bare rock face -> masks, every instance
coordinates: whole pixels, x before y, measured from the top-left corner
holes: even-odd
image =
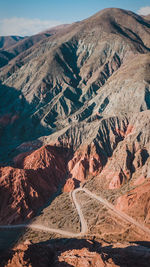
[[[63,191],[66,192],[70,192],[74,190],[76,186],[75,183],[74,179],[70,178],[68,178],[64,186]]]
[[[68,152],[59,148],[50,146],[45,146],[32,153],[24,159],[23,164],[22,162],[23,169],[16,168],[10,167],[0,167],[0,198],[2,204],[0,210],[0,224],[8,224],[20,222],[31,218],[42,204],[44,204],[51,196],[55,192],[56,192],[59,185],[64,182],[66,174],[66,161]]]
[[[143,246],[132,243],[115,243],[110,246],[110,245],[102,240],[96,241],[86,239],[84,240],[76,240],[66,241],[65,245],[61,241],[56,241],[56,245],[53,243],[46,243],[33,244],[28,241],[22,244],[20,244],[0,256],[1,263],[4,264],[1,266],[14,267],[18,267],[22,266],[35,267],[33,266],[46,267],[50,266],[59,267],[73,266],[76,267],[96,267],[94,266],[103,267],[132,266],[140,267],[141,266],[148,267],[150,262],[149,259],[150,252],[149,249]]]
[[[102,267],[107,266],[103,260],[102,261],[102,257],[97,253],[95,252],[91,252],[86,248],[82,248],[84,249],[77,250],[79,249],[67,251],[61,254],[60,258],[59,256],[59,261],[61,262],[65,262],[72,266],[76,267],[83,266],[90,266],[92,267],[97,266],[101,266]],[[111,266],[117,266],[111,262],[113,265]]]
[[[46,203],[57,189],[62,187],[64,192],[68,193],[87,181],[91,186],[91,190],[99,190],[98,194],[104,194],[109,200],[116,201],[116,207],[149,226],[150,211],[149,213],[150,143],[150,23],[148,17],[142,17],[132,12],[114,8],[103,10],[83,21],[54,28],[42,33],[22,40],[18,37],[11,46],[12,38],[0,39],[0,91],[0,216],[0,224],[8,224],[22,222],[34,217],[39,208]],[[69,264],[74,266],[124,266],[129,258],[128,266],[134,266],[136,261],[128,257],[130,249],[120,250],[121,245],[114,247],[110,254],[105,250],[93,250],[92,246],[101,246],[92,242],[91,247],[85,245],[68,247],[57,253],[53,266],[64,266]],[[35,262],[30,255],[30,248],[40,251],[31,244],[12,253],[7,265],[12,266],[19,263],[34,266]],[[101,187],[94,188],[94,178]],[[96,214],[95,222],[100,215]],[[117,260],[119,254],[122,258]],[[75,239],[75,243],[80,244]]]
[[[28,142],[44,136],[52,136],[53,142],[57,142],[53,135],[61,136],[63,131],[72,130],[76,127],[78,123],[83,123],[85,130],[82,135],[86,136],[86,132],[89,131],[86,127],[87,122],[91,124],[89,128],[93,128],[93,121],[99,119],[122,115],[127,116],[135,112],[140,112],[149,108],[149,46],[149,36],[150,32],[149,27],[149,22],[143,18],[131,12],[118,9],[105,9],[88,19],[81,22],[56,28],[48,32],[33,36],[20,41],[14,46],[9,48],[6,52],[14,54],[12,58],[7,65],[0,69],[1,90],[0,93],[1,100],[0,105],[0,118],[8,114],[17,115],[18,119],[14,120],[0,131],[0,137],[2,149],[1,161],[6,164],[12,159],[15,149],[24,142]],[[116,126],[116,130],[120,136],[125,132],[123,131],[119,133],[120,129]],[[7,146],[11,141],[11,147]],[[74,140],[71,141],[73,147]]]
[[[123,138],[119,143],[114,152],[111,158],[109,159],[102,172],[102,175],[105,175],[106,179],[109,183],[109,189],[119,188],[126,183],[131,181],[134,185],[139,184],[146,178],[149,178],[149,159],[150,149],[149,151],[150,146],[149,131],[150,131],[149,126],[149,115],[150,115],[149,111],[145,111],[134,115],[130,121]]]
[[[132,216],[136,219],[140,220],[140,222],[147,224],[150,228],[150,197],[149,199],[150,193],[150,181],[145,179],[146,181],[138,187],[130,191],[126,194],[122,196],[117,199],[116,207],[117,209],[125,212]]]
[[[73,132],[72,129],[67,130],[67,132],[59,137],[58,140],[59,144],[62,144],[66,146],[71,146],[70,142],[73,140],[73,144],[76,151],[74,154],[72,159],[68,162],[68,166],[69,176],[83,182],[87,179],[97,175],[102,171],[104,167],[107,162],[108,158],[112,156],[113,152],[117,146],[119,142],[123,139],[122,133],[126,134],[125,133],[128,126],[128,121],[126,117],[120,118],[116,117],[112,117],[112,118],[100,120],[94,120],[92,123],[92,129],[90,124],[84,125],[77,125]],[[85,132],[85,135],[82,135],[83,131]],[[69,138],[66,137],[69,136]]]
[[[24,265],[29,267],[29,266],[33,267],[34,266],[38,266],[42,267],[51,266],[48,264],[53,264],[54,258],[55,253],[53,249],[52,249],[48,246],[43,246],[39,244],[35,245],[30,244],[30,242],[26,242],[23,244],[21,244],[17,246],[12,250],[5,253],[3,257],[1,257],[1,263],[5,264],[2,266],[12,267],[16,266],[17,267],[24,266]]]
[[[83,147],[81,146],[79,150],[75,153],[73,159],[68,162],[68,169],[70,173],[70,175],[78,180],[83,182],[89,175],[95,175],[101,171],[103,164],[103,162],[100,162],[103,160],[102,156],[100,160],[100,158],[96,151],[96,150],[93,144],[91,144],[91,145]]]

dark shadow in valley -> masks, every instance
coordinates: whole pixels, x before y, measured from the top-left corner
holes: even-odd
[[[16,149],[17,146],[24,142],[33,141],[42,136],[51,134],[50,128],[42,126],[40,122],[40,118],[35,114],[39,100],[35,97],[33,101],[30,103],[27,102],[21,91],[14,89],[16,88],[9,87],[5,85],[0,82],[0,97],[1,101],[0,102],[0,147],[1,145],[0,154],[0,159],[1,165],[6,165],[11,163],[11,159],[17,154]],[[21,152],[26,152],[25,150]],[[37,145],[40,146],[40,144]]]
[[[3,224],[12,225],[16,223],[16,221],[14,220],[17,216],[17,207],[13,207],[11,206],[8,201],[6,206],[6,202],[7,200],[12,198],[12,195],[8,187],[1,186],[0,189],[0,225],[5,225]],[[25,228],[20,228],[18,229],[0,229],[0,255],[1,253],[1,252],[6,250],[13,246],[15,244],[16,244],[20,237],[24,234],[25,230]],[[29,223],[29,219],[28,221],[26,220],[25,224]],[[0,172],[0,177],[1,175],[1,170]]]
[[[61,267],[68,266],[75,266],[71,264],[66,263],[68,262],[63,261],[63,257],[61,258],[62,262],[59,262],[59,258],[62,254],[62,253],[67,252],[64,257],[64,260],[67,259],[70,261],[69,258],[69,251],[72,250],[76,250],[73,255],[71,252],[70,256],[74,256],[74,258],[80,258],[81,256],[86,259],[86,256],[88,260],[89,258],[89,262],[92,262],[93,253],[95,252],[95,260],[96,258],[96,253],[101,257],[102,261],[107,262],[111,259],[117,265],[121,267],[127,266],[148,267],[150,263],[148,259],[146,261],[144,256],[143,255],[145,250],[145,256],[147,253],[147,243],[145,248],[142,243],[138,245],[140,246],[133,246],[132,244],[126,247],[114,247],[110,244],[106,242],[109,245],[102,246],[102,244],[98,242],[97,242],[94,237],[92,240],[78,239],[65,239],[51,240],[47,242],[54,252],[54,257],[55,261],[54,261],[52,266],[55,266],[55,262],[59,263],[59,266],[63,266]],[[87,251],[91,252],[91,254],[89,253],[91,255],[88,255]],[[93,265],[94,267],[95,261],[93,258]],[[28,250],[26,255],[30,255],[29,254]],[[86,249],[86,251],[81,249],[84,249],[82,248]],[[149,243],[150,246],[150,242],[146,242]],[[82,250],[82,252],[80,252],[80,250]],[[33,267],[37,266],[33,265]],[[79,250],[79,254],[78,253]]]
[[[149,157],[150,156],[147,150],[146,149],[142,149],[141,153],[142,161],[142,165],[144,165]]]
[[[149,88],[146,87],[145,90],[145,100],[147,107],[147,109],[150,109],[150,93]]]
[[[67,238],[53,239],[45,242],[41,242],[34,244],[29,244],[23,254],[23,261],[30,263],[32,267],[42,266],[65,267],[74,266],[74,264],[71,264],[71,259],[77,263],[79,258],[80,263],[86,260],[94,266],[94,264],[102,264],[102,262],[113,264],[113,263],[121,267],[127,266],[146,267],[150,267],[150,260],[148,256],[149,252],[150,242],[139,241],[134,243],[138,244],[134,246],[132,242],[127,246],[125,247],[118,243],[115,246],[103,240],[101,241],[106,243],[102,246],[102,242],[97,242],[93,236],[93,239],[65,239]],[[1,264],[5,259],[5,264],[11,259],[14,253],[11,249],[8,252],[0,256]],[[18,249],[18,253],[22,251]],[[3,264],[0,266],[4,267],[5,265]],[[71,251],[74,250],[74,252]]]
[[[135,244],[148,248],[150,248],[150,242],[148,241],[134,241]]]
[[[144,19],[140,16],[136,14],[134,14],[134,16],[137,22],[144,26],[148,27],[149,28],[150,28],[150,24],[149,21]]]

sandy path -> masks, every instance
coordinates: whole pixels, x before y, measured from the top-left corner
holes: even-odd
[[[116,209],[115,206],[114,206],[106,200],[99,196],[94,193],[90,192],[88,189],[82,188],[76,188],[71,194],[73,202],[76,208],[80,219],[81,229],[80,233],[74,233],[67,231],[59,229],[51,228],[47,227],[43,225],[33,224],[28,224],[8,225],[0,225],[0,229],[11,229],[24,228],[28,228],[46,232],[50,232],[59,234],[64,236],[73,237],[77,237],[82,236],[88,232],[88,228],[87,223],[83,215],[80,205],[77,200],[76,197],[76,193],[80,191],[82,191],[84,192],[92,198],[96,199],[97,200],[109,209],[116,215],[125,221],[130,223],[134,225],[149,235],[150,235],[150,229],[145,226],[126,214]]]

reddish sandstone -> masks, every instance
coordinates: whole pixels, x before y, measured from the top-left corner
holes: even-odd
[[[66,175],[66,171],[67,151],[66,152],[60,148],[49,146],[45,146],[35,151],[25,158],[22,164],[24,169],[15,168],[11,167],[0,167],[0,200],[1,204],[0,211],[0,224],[8,224],[20,222],[30,218],[35,214],[36,210],[46,202],[50,198],[53,193],[57,191],[58,186],[64,181]]]
[[[63,189],[64,192],[70,192],[74,190],[75,188],[75,183],[73,179],[71,178],[69,178],[66,183]]]
[[[122,196],[120,196],[117,200],[116,207],[117,209],[129,214],[138,220],[144,222],[150,226],[150,183],[149,178],[148,181],[146,183],[142,184],[141,185]]]
[[[97,253],[95,252],[91,252],[86,248],[82,248],[84,249],[78,249],[70,250],[66,251],[59,256],[59,262],[64,262],[69,264],[69,266],[80,267],[86,267],[88,266],[93,267],[97,266],[102,267],[109,266],[111,265],[106,265],[104,261],[103,263],[102,257]],[[117,266],[112,263],[113,265],[110,266]]]

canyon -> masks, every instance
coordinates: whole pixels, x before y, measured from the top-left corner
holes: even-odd
[[[35,266],[35,254],[39,253],[47,255],[41,266],[48,266],[49,262],[54,266],[149,266],[149,237],[129,221],[125,222],[97,200],[90,197],[83,189],[100,197],[113,206],[116,211],[122,212],[150,231],[150,100],[150,25],[149,16],[140,16],[130,11],[114,8],[102,10],[89,18],[79,22],[58,26],[36,35],[28,37],[0,37],[0,178],[0,225],[14,226],[18,224],[23,225],[41,225],[62,231],[62,237],[57,233],[36,232],[36,229],[24,229],[19,237],[12,240],[6,244],[8,251],[3,248],[3,243],[11,230],[0,228],[0,248],[3,252],[1,258],[2,266],[20,266],[19,261],[27,266]],[[79,217],[71,197],[77,191],[77,200],[80,204],[84,219],[88,229],[82,236],[78,235],[81,227]],[[75,232],[70,246],[71,237],[67,239],[63,231]]]

